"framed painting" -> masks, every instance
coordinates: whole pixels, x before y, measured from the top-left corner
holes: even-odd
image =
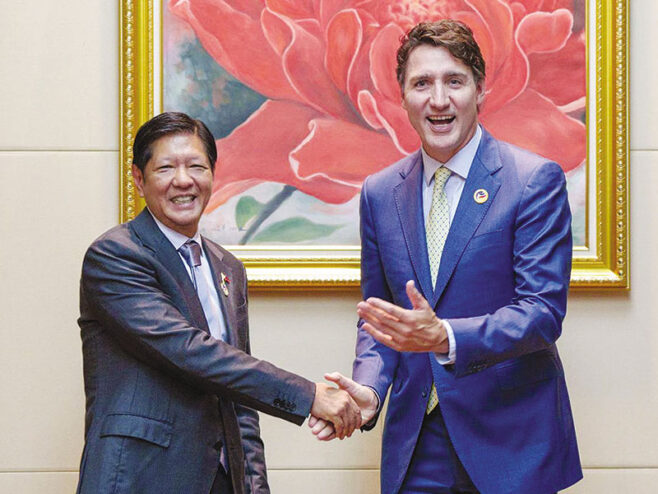
[[[364,178],[419,148],[420,143],[403,110],[395,75],[395,53],[402,33],[419,21],[450,17],[465,21],[473,30],[487,63],[486,97],[479,121],[495,136],[557,161],[565,171],[573,217],[574,259],[571,285],[576,288],[629,288],[628,164],[627,0],[334,0],[120,0],[121,164],[121,222],[133,218],[143,206],[133,187],[131,172],[131,145],[138,126],[160,111],[180,110],[204,121],[216,137],[219,155],[211,200],[201,220],[201,233],[229,248],[245,262],[252,287],[348,287],[359,284],[358,199]]]

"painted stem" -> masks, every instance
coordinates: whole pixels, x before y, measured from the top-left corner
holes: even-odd
[[[279,208],[281,204],[291,196],[297,189],[294,187],[289,185],[285,185],[282,190],[266,203],[251,225],[247,230],[239,242],[240,245],[246,245],[264,221]]]

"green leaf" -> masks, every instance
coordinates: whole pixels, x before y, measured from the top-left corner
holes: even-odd
[[[318,224],[302,217],[294,217],[281,221],[277,222],[269,226],[254,237],[253,242],[268,242],[277,241],[289,243],[316,239],[327,236],[337,230],[342,225],[336,225]]]
[[[243,229],[247,222],[262,210],[264,204],[249,196],[242,196],[238,201],[236,208],[236,223],[239,229]]]

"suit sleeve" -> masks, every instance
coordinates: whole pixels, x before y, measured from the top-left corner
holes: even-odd
[[[561,334],[562,322],[566,312],[567,295],[570,278],[572,253],[571,218],[564,174],[557,164],[548,162],[537,168],[528,179],[519,204],[514,224],[513,259],[515,296],[509,305],[504,306],[493,313],[475,317],[448,319],[454,331],[456,343],[456,353],[455,373],[461,375],[476,372],[498,362],[550,347]]]
[[[235,409],[239,424],[241,437],[245,456],[245,492],[255,494],[269,494],[270,491],[267,478],[265,457],[264,454],[264,444],[261,438],[259,424],[259,417],[257,412],[250,408],[240,404],[235,404]],[[248,324],[247,322],[246,332],[247,336],[246,349],[246,353],[251,354]],[[247,299],[247,279],[242,266],[244,279],[243,292]]]
[[[353,366],[353,379],[361,384],[369,386],[375,390],[380,400],[380,409],[398,365],[399,356],[398,352],[379,343],[362,328],[363,320],[359,320],[356,347],[356,356]],[[360,208],[361,252],[361,282],[362,296],[364,300],[370,297],[376,297],[392,302],[392,296],[387,283],[379,252],[378,241],[367,190],[368,179],[364,182],[361,194]],[[367,430],[375,426],[377,417],[367,425]]]
[[[123,349],[139,360],[208,393],[226,396],[233,401],[298,424],[302,423],[309,414],[314,395],[315,386],[312,382],[260,360],[222,341],[216,340],[205,332],[191,324],[176,307],[168,294],[163,291],[155,267],[141,245],[121,238],[107,236],[92,244],[85,257],[81,283],[81,300],[82,310],[81,325],[85,324],[85,317],[94,318],[101,323],[103,330],[110,332]],[[288,403],[285,410],[276,403]]]

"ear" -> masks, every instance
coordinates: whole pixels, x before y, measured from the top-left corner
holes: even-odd
[[[137,189],[140,197],[144,197],[143,187],[144,181],[144,176],[141,170],[133,163],[132,166],[132,173],[134,182]]]
[[[477,83],[476,84],[476,102],[478,110],[478,112],[480,108],[483,102],[484,102],[486,90],[485,87],[485,83],[484,78]]]

